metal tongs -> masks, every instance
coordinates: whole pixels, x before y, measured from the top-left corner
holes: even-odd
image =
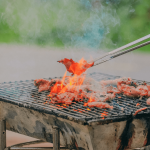
[[[114,58],[127,53],[137,49],[139,48],[147,45],[150,44],[150,41],[144,43],[137,46],[131,48],[124,51],[121,50],[123,50],[138,43],[143,41],[149,38],[150,38],[150,34],[148,35],[143,37],[139,39],[128,44],[116,49],[112,51],[107,53],[99,58],[98,58],[94,60],[94,65],[92,66],[95,66],[110,60]],[[100,62],[96,63],[95,62],[99,60],[101,60]],[[121,51],[123,52],[120,52]]]

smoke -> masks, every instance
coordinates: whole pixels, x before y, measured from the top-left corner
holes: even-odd
[[[74,8],[70,8],[70,2],[69,0],[65,0],[65,5],[62,4],[61,11],[60,9],[57,23],[58,24],[64,27],[64,28],[67,27],[67,31],[65,31],[66,38],[65,36],[64,38],[64,33],[62,32],[58,32],[58,35],[60,39],[62,39],[65,45],[69,45],[82,48],[88,48],[97,49],[101,47],[104,40],[108,40],[105,36],[110,33],[110,27],[115,27],[119,26],[120,21],[115,9],[108,5],[104,5],[99,1],[80,0],[76,1],[76,5],[80,6],[78,10]]]
[[[98,49],[104,46],[104,43],[107,41],[112,42],[106,37],[110,32],[110,27],[116,28],[119,26],[120,22],[119,18],[114,7],[112,7],[112,1],[106,0],[103,3],[99,0],[55,0],[47,1],[49,0],[24,0],[20,1],[16,0],[1,0],[2,5],[3,9],[3,13],[1,13],[1,17],[4,22],[8,24],[9,28],[11,28],[15,33],[19,34],[22,42],[25,43],[41,44],[45,45],[49,44],[50,45],[60,45],[84,48],[89,48]],[[119,0],[115,0],[116,4],[119,3]]]
[[[102,21],[97,14],[93,14],[95,15],[91,15],[83,24],[81,28],[81,33],[83,34],[75,33],[72,37],[72,42],[75,46],[79,47],[77,46],[85,47],[94,48],[98,48],[101,42],[107,31],[107,27],[105,27]]]
[[[50,35],[53,28],[54,25],[55,27],[55,14],[57,19],[57,13],[58,7],[54,8],[57,3],[53,0],[50,2],[46,0],[24,0],[20,1],[16,0],[11,0],[5,1],[3,0],[3,5],[4,9],[2,18],[4,22],[8,24],[10,28],[20,35],[22,42],[27,43],[31,43],[42,42],[43,41],[47,42],[51,41],[51,37]],[[48,43],[43,43],[46,44]]]

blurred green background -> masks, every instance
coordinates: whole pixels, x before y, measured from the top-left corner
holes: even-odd
[[[0,0],[0,43],[21,44],[27,44],[45,46],[62,47],[66,46],[77,47],[87,47],[93,49],[113,49],[133,41],[146,35],[150,34],[150,0],[70,0],[30,0]],[[150,51],[150,46],[146,46],[140,49],[142,51]]]

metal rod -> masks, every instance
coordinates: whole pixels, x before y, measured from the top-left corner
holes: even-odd
[[[6,124],[5,120],[0,120],[0,150],[4,150],[6,147]]]
[[[112,56],[107,59],[103,60],[100,62],[92,66],[95,66],[101,64],[110,60],[119,56],[127,53],[137,49],[139,48],[147,45],[150,44],[150,41],[144,43],[129,49],[125,51],[119,53]]]
[[[114,58],[127,53],[137,49],[139,48],[147,45],[150,44],[150,41],[144,43],[129,49],[125,51],[119,53],[113,56],[110,57],[113,58]]]
[[[10,147],[9,150],[53,150],[53,147]],[[70,150],[70,149],[64,147],[60,147],[60,150]],[[73,149],[71,150],[76,150],[77,149]],[[82,147],[81,150],[83,150]]]
[[[93,65],[92,67],[103,63],[108,61],[112,59],[113,58],[108,57],[110,58],[103,60],[102,61],[98,63]]]
[[[21,147],[26,145],[37,144],[44,143],[46,141],[41,140],[38,140],[34,141],[28,142],[16,144],[11,146],[12,147]]]
[[[147,39],[150,38],[150,34],[148,35],[143,37],[130,43],[125,45],[110,52],[108,53],[111,54],[112,54],[120,51],[124,49],[134,45]]]
[[[143,37],[130,43],[123,46],[112,51],[105,54],[99,58],[95,59],[94,62],[96,62],[96,61],[101,59],[109,55],[111,55],[120,51],[124,49],[134,45],[149,38],[150,38],[150,34],[148,35]]]
[[[60,150],[60,139],[59,128],[57,126],[53,126],[53,150]]]

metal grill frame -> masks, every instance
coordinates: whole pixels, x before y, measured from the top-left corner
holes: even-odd
[[[30,114],[30,110],[36,111],[40,113],[38,114],[44,115],[44,113],[46,114],[50,114],[50,116],[55,116],[59,118],[63,118],[62,121],[67,121],[68,119],[71,120],[70,123],[75,125],[72,121],[79,123],[82,127],[82,129],[87,128],[88,128],[89,131],[92,127],[93,131],[95,131],[98,129],[102,130],[101,128],[105,124],[107,125],[104,128],[108,126],[110,127],[113,125],[110,125],[112,124],[116,126],[116,125],[120,124],[121,126],[126,124],[125,129],[124,131],[125,131],[126,131],[126,127],[129,127],[129,128],[127,128],[127,131],[130,132],[130,127],[128,125],[128,124],[132,124],[132,123],[136,125],[137,120],[140,123],[142,120],[142,115],[144,119],[148,119],[147,121],[149,121],[149,114],[147,111],[145,113],[144,111],[139,113],[137,116],[133,116],[131,112],[124,116],[124,119],[122,116],[120,117],[119,118],[117,114],[116,117],[112,118],[106,118],[103,120],[100,118],[95,118],[95,120],[90,118],[86,120],[85,118],[74,118],[71,116],[65,115],[66,117],[65,116],[64,118],[64,114],[61,114],[61,110],[52,109],[55,110],[50,112],[49,111],[45,109],[41,109],[45,106],[42,105],[42,107],[35,107],[35,105],[31,106],[33,105],[26,103],[19,103],[12,100],[7,99],[4,97],[2,98],[1,99],[1,104],[5,104],[4,110],[7,110],[5,111],[6,113],[8,109],[10,114],[11,112],[10,108],[17,109],[21,112],[21,109],[24,109],[23,110],[25,114],[27,109]],[[2,145],[4,148],[5,143],[4,138],[5,140],[5,128],[4,123],[0,122],[2,123],[0,126],[1,131],[0,132],[1,140],[0,142],[4,144]],[[1,121],[3,117],[1,112],[0,115],[0,119]],[[9,123],[11,123],[11,118],[8,118]],[[139,121],[135,118],[140,118]],[[124,135],[124,132],[122,134],[122,135],[127,136],[126,135],[126,134]],[[23,80],[19,83],[22,84]],[[125,121],[120,121],[123,120],[127,120],[127,122]],[[111,80],[111,78],[113,76],[109,76]],[[12,85],[15,82],[11,82]],[[115,122],[117,123],[112,123],[109,122]],[[4,105],[1,106],[2,109]],[[61,130],[61,125],[59,127]],[[42,117],[41,115],[40,119]],[[111,123],[107,124],[105,123]],[[143,82],[142,80],[141,83]],[[10,103],[12,104],[8,104],[9,103]],[[20,107],[25,107],[23,108]],[[99,125],[101,126],[96,126]],[[121,139],[123,140],[122,137]],[[4,84],[6,84],[5,82]],[[9,82],[8,84],[10,84]],[[145,100],[144,98],[143,100]],[[9,105],[9,107],[7,106]],[[13,124],[15,124],[14,122]],[[26,135],[28,135],[27,133]],[[130,140],[129,138],[128,140]],[[32,115],[32,112],[31,113]],[[7,116],[6,117],[7,119]]]
[[[5,96],[0,96],[0,101],[2,101],[23,107],[35,110],[41,112],[54,115],[60,117],[86,125],[90,125],[94,123],[103,124],[111,122],[115,122],[122,121],[126,120],[131,117],[140,117],[150,114],[150,107],[146,103],[146,98],[141,99],[143,100],[136,99],[132,99],[122,95],[121,94],[122,99],[116,98],[121,95],[118,95],[114,100],[112,100],[110,104],[112,105],[113,103],[114,108],[113,110],[85,107],[81,107],[83,105],[83,101],[72,105],[66,108],[62,108],[58,106],[56,105],[58,104],[49,104],[51,105],[44,104],[44,100],[40,100],[39,99],[40,103],[35,102],[27,99],[23,101],[21,100],[16,100],[14,96],[10,101],[9,96],[12,95],[8,93],[7,99]],[[38,89],[33,85],[34,81],[35,80],[27,80],[25,81],[9,82],[7,83],[5,82],[1,84],[0,88],[0,92],[3,92],[1,88],[2,87],[8,87],[16,84],[19,85],[26,85],[23,87],[22,88],[21,86],[22,90],[27,90],[27,88],[31,86],[33,89],[33,91],[36,90],[36,93]],[[87,76],[91,77],[97,80],[104,80],[120,78],[120,76],[114,76],[101,73],[92,73]],[[141,112],[139,112],[137,116],[133,116],[136,110],[144,107],[148,107],[148,109]],[[108,112],[108,116],[106,116],[103,120],[99,113],[101,113],[104,111]],[[73,109],[80,109],[78,108],[84,109],[85,113],[75,112]],[[140,107],[136,107],[134,101],[141,103]],[[126,100],[128,105],[129,101],[131,106],[129,106],[125,105],[124,102]],[[138,80],[134,80],[139,83],[143,83],[145,81]],[[120,110],[121,106],[125,109],[124,112]],[[42,92],[43,95],[47,93],[47,94],[50,92]],[[85,110],[88,108],[92,110],[90,111]],[[96,79],[97,75],[101,79]],[[25,94],[30,94],[25,91]],[[129,107],[126,111],[126,106]],[[28,83],[30,83],[30,86],[28,86]],[[119,100],[119,105],[117,104],[118,102]],[[4,94],[7,94],[7,93],[4,92]],[[50,106],[52,107],[50,109],[49,105]],[[123,101],[123,105],[121,104]],[[19,88],[21,88],[20,87],[16,87]],[[50,77],[49,80],[51,79]]]
[[[32,144],[37,144],[45,142],[46,141],[40,140],[38,140],[29,142],[21,143],[15,145],[9,146],[11,147],[6,147],[6,124],[5,120],[0,120],[0,150],[36,150],[34,149],[39,150],[71,150],[66,147],[60,147],[59,138],[60,140],[59,129],[56,125],[54,128],[53,133],[53,138],[54,144],[53,142],[53,147],[22,147],[24,146]],[[146,150],[150,149],[150,146],[146,146],[141,148],[127,149],[128,150]],[[85,150],[82,148],[73,148],[75,149],[70,149],[73,150]]]
[[[38,144],[46,142],[42,140],[39,140],[28,142],[16,144],[8,147],[6,147],[6,121],[4,120],[0,120],[0,150],[71,150],[69,149],[66,147],[60,147],[60,137],[59,128],[56,126],[53,127],[53,147],[22,147],[25,146],[33,144]],[[82,148],[78,148],[78,150],[85,150]],[[73,149],[72,150],[73,150],[77,149],[75,148]]]

